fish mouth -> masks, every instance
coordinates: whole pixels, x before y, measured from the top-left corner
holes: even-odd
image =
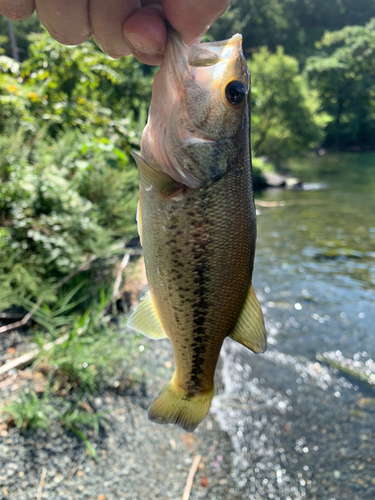
[[[188,62],[190,66],[197,67],[207,66],[219,63],[221,61],[233,58],[234,54],[237,55],[239,50],[242,51],[242,35],[237,33],[229,39],[222,41],[201,43],[192,45],[189,52]]]
[[[167,46],[167,50],[165,56],[170,64],[178,65],[181,70],[181,63],[187,70],[187,66],[196,67],[207,67],[218,63],[224,60],[228,60],[238,56],[238,52],[242,52],[242,35],[238,33],[234,35],[229,39],[220,41],[206,42],[201,43],[197,42],[193,42],[190,46],[184,42],[178,32],[169,26],[168,33],[169,42]]]
[[[205,42],[200,44],[201,46],[214,47],[230,46],[240,44],[242,44],[242,40],[243,38],[241,34],[238,33],[233,35],[230,39],[222,40],[224,41]]]

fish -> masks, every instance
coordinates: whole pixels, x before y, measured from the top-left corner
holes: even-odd
[[[250,143],[250,75],[242,49],[242,37],[239,33],[226,41],[185,44],[177,32],[169,28],[166,52],[161,66],[154,80],[147,124],[142,134],[140,154],[132,152],[138,168],[140,191],[137,219],[149,289],[128,320],[129,327],[153,339],[169,338],[174,350],[175,369],[172,379],[150,406],[147,418],[158,424],[176,424],[191,433],[207,415],[214,393],[214,373],[224,340],[229,337],[256,353],[262,353],[266,348],[266,337],[262,310],[252,286],[252,278],[256,238],[256,214],[253,196]]]

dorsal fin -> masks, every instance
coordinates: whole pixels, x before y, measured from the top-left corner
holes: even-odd
[[[150,338],[157,339],[161,339],[167,337],[159,320],[153,304],[150,292],[148,292],[143,297],[141,301],[127,321],[127,326]]]
[[[230,336],[234,340],[240,343],[249,349],[256,353],[263,353],[266,349],[266,338],[264,322],[262,310],[252,286],[250,288],[237,322]]]

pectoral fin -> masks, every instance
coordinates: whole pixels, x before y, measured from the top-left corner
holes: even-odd
[[[266,339],[264,322],[262,310],[254,291],[253,287],[251,285],[243,307],[237,322],[230,336],[234,340],[240,343],[251,350],[257,353],[261,353],[265,351],[266,347]]]
[[[166,197],[169,196],[179,189],[179,184],[167,174],[156,169],[146,163],[138,154],[133,151],[130,151],[135,161],[138,168],[139,176],[139,181],[142,187],[147,191],[155,190],[159,194]]]
[[[159,320],[151,299],[150,292],[147,292],[141,300],[140,304],[136,308],[128,320],[127,326],[137,331],[150,338],[157,339],[161,339],[167,337]]]

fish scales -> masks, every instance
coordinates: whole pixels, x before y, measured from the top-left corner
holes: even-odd
[[[190,392],[211,391],[214,372],[221,346],[225,337],[231,333],[241,309],[250,285],[255,238],[255,212],[249,180],[250,166],[243,161],[244,165],[236,164],[217,182],[208,187],[189,191],[181,203],[171,201],[167,204],[157,195],[149,196],[145,204],[142,191],[142,228],[145,264],[149,286],[154,298],[162,326],[173,345],[177,369],[176,374],[179,386]],[[247,205],[250,210],[242,210]]]
[[[263,352],[266,344],[262,312],[251,285],[256,237],[256,222],[252,186],[248,104],[249,74],[241,48],[241,38],[238,34],[228,41],[186,46],[175,31],[170,30],[166,54],[161,68],[155,79],[148,122],[142,136],[141,155],[133,154],[138,167],[140,180],[139,229],[143,249],[149,292],[127,322],[130,327],[154,338],[168,337],[172,342],[175,360],[175,372],[171,380],[151,406],[148,415],[156,423],[174,423],[191,432],[207,414],[214,392],[214,373],[224,339],[229,336],[255,352]]]

